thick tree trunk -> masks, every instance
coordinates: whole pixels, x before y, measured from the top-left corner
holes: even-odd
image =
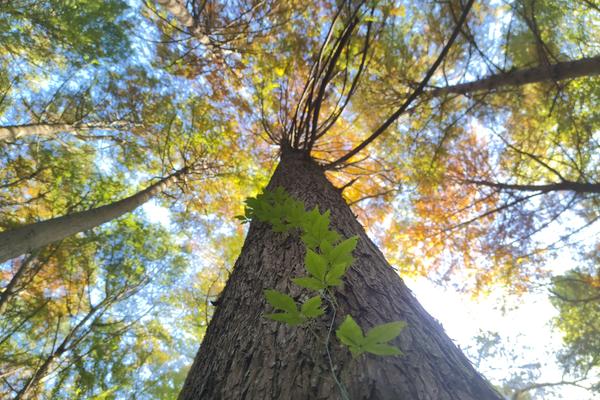
[[[425,92],[431,95],[436,96],[451,93],[458,94],[477,93],[475,92],[497,90],[504,87],[511,86],[516,86],[547,81],[556,81],[586,76],[594,76],[600,74],[600,56],[558,63],[547,66],[541,66],[532,68],[516,70],[487,77],[480,80],[435,89]]]
[[[132,196],[110,204],[86,211],[71,214],[23,226],[12,230],[0,233],[0,263],[58,241],[76,233],[84,231],[103,224],[134,210],[168,187],[188,171],[187,166]]]
[[[268,189],[282,186],[294,197],[303,201],[309,209],[318,204],[320,211],[331,210],[332,227],[346,237],[358,235],[360,239],[354,254],[356,260],[347,274],[343,288],[335,291],[339,305],[334,329],[340,324],[344,315],[351,314],[365,331],[374,325],[399,320],[406,321],[407,327],[394,342],[405,354],[392,357],[365,355],[353,360],[348,350],[340,346],[334,334],[331,340],[332,357],[336,372],[352,399],[383,399],[480,400],[501,398],[475,370],[470,363],[445,334],[439,323],[426,313],[366,234],[339,193],[326,178],[321,168],[300,153],[285,152],[272,178]],[[296,234],[275,233],[265,224],[253,222],[231,276],[219,300],[219,304],[180,395],[180,400],[221,399],[339,399],[340,395],[331,373],[323,341],[327,334],[327,323],[333,311],[328,309],[315,328],[318,340],[304,327],[292,327],[263,318],[262,313],[271,311],[266,305],[263,290],[273,288],[293,296],[297,300],[306,298],[308,293],[293,284],[291,278],[306,275],[304,268],[304,248]]]

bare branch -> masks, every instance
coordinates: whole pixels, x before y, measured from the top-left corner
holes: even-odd
[[[397,111],[395,112],[385,121],[366,139],[345,155],[338,159],[324,166],[325,169],[332,169],[347,161],[367,146],[383,133],[406,111],[412,102],[422,94],[427,84],[439,66],[445,58],[449,50],[458,36],[470,10],[475,0],[469,0],[463,11],[461,16],[448,41],[442,50],[440,54],[434,63],[430,68],[423,79],[418,86]]]

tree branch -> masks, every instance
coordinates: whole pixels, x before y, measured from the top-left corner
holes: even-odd
[[[427,84],[439,66],[445,58],[451,47],[458,36],[473,4],[475,0],[469,0],[463,11],[460,18],[449,39],[436,60],[427,72],[425,76],[418,86],[400,108],[395,112],[385,121],[366,139],[345,155],[338,159],[324,166],[323,169],[332,169],[347,161],[367,146],[383,133],[406,111],[412,102],[422,94]]]
[[[455,85],[432,89],[425,92],[432,96],[438,96],[451,93],[458,94],[466,94],[475,92],[496,90],[502,87],[511,86],[517,86],[551,80],[555,81],[575,78],[585,76],[594,76],[600,74],[600,55],[598,56],[571,61],[561,62],[549,65],[543,65],[532,68],[515,70],[490,76],[479,80]]]
[[[534,184],[512,184],[488,181],[486,180],[465,180],[466,183],[491,187],[499,189],[521,191],[525,191],[544,192],[544,193],[556,191],[571,191],[577,193],[600,193],[600,184],[596,183],[584,183],[568,181],[538,185]]]

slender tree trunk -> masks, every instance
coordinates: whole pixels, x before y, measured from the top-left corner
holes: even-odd
[[[14,295],[17,290],[17,286],[23,278],[25,274],[30,268],[31,264],[36,261],[37,253],[33,253],[28,256],[23,260],[21,262],[17,270],[13,276],[0,295],[0,314],[4,313],[7,304],[9,299]]]
[[[16,395],[12,400],[23,400],[31,398],[33,392],[41,382],[44,377],[47,376],[51,366],[55,359],[61,356],[63,352],[59,353],[55,352],[48,356],[41,365],[28,380],[25,385]]]
[[[178,22],[182,25],[186,27],[192,27],[194,23],[193,17],[189,12],[185,6],[184,2],[180,0],[157,0],[158,3],[167,9],[170,13],[174,15]]]
[[[600,194],[600,183],[577,182],[571,181],[566,181],[544,184],[513,184],[480,180],[466,180],[465,183],[491,187],[503,190],[523,191],[534,192],[545,192],[568,191],[580,194],[593,193]]]
[[[93,123],[71,124],[62,124],[58,123],[54,124],[46,123],[42,123],[18,125],[2,126],[0,128],[0,141],[16,140],[20,138],[34,135],[46,137],[52,137],[62,132],[76,133],[78,131],[88,131],[94,129],[118,129],[131,124],[125,122],[115,121],[117,122],[105,123]]]
[[[435,96],[451,93],[460,94],[475,93],[473,92],[496,90],[503,87],[510,86],[518,86],[526,84],[547,81],[556,81],[575,78],[585,76],[594,76],[600,74],[600,56],[585,58],[573,61],[562,62],[546,66],[545,65],[527,69],[521,69],[491,76],[476,81],[439,88],[431,90],[425,93]]]
[[[25,253],[30,252],[44,246],[61,240],[73,234],[87,230],[103,224],[134,210],[168,187],[188,171],[188,167],[185,167],[132,196],[110,204],[86,211],[71,214],[35,223],[0,233],[0,263]]]
[[[52,350],[52,351],[35,371],[26,383],[12,400],[23,400],[31,398],[34,390],[39,386],[43,379],[47,376],[56,360],[60,359],[63,354],[68,351],[72,344],[72,340],[91,318],[94,317],[97,311],[105,307],[108,302],[106,297],[105,299],[95,306],[91,308],[88,312],[71,330],[64,338],[58,347]],[[83,334],[86,335],[90,332],[89,330]],[[61,328],[58,325],[57,330]]]
[[[360,239],[354,254],[356,260],[347,274],[343,288],[335,291],[339,305],[334,330],[346,315],[350,313],[364,330],[381,323],[404,320],[408,326],[394,342],[405,354],[392,357],[365,355],[353,360],[348,350],[340,346],[334,334],[331,339],[331,352],[336,374],[348,391],[350,399],[471,400],[501,399],[445,334],[442,328],[419,304],[367,235],[339,193],[326,178],[321,168],[301,153],[289,151],[284,153],[268,187],[273,189],[281,185],[294,197],[305,202],[308,209],[318,205],[320,210],[331,210],[332,227],[346,237],[358,235]],[[332,375],[324,344],[332,314],[331,308],[315,325],[318,340],[304,327],[292,327],[266,319],[261,315],[268,311],[263,292],[266,288],[273,288],[291,295],[297,300],[306,298],[308,293],[291,283],[291,278],[306,275],[304,268],[304,248],[296,234],[275,233],[265,224],[253,222],[231,276],[219,300],[217,309],[180,394],[180,400],[219,399],[336,399],[341,397]]]
[[[176,19],[181,25],[189,29],[191,33],[195,36],[198,41],[204,45],[210,45],[210,39],[207,34],[203,31],[199,25],[195,25],[193,17],[187,9],[183,0],[156,0],[159,4],[167,9]],[[205,55],[210,59],[214,58],[214,54],[209,54]]]

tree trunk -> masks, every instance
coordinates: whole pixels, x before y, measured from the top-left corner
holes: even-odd
[[[476,93],[474,92],[496,90],[503,87],[510,86],[516,86],[547,81],[556,81],[586,76],[594,76],[600,74],[600,56],[558,63],[547,66],[542,66],[526,69],[521,69],[490,76],[476,81],[439,88],[431,90],[425,93],[435,96],[451,93],[459,94]]]
[[[23,400],[31,398],[34,390],[37,388],[48,375],[53,364],[60,359],[63,354],[69,350],[72,345],[72,340],[91,318],[95,316],[96,312],[105,308],[108,302],[106,298],[95,306],[91,307],[87,314],[76,324],[64,338],[58,347],[52,350],[52,351],[35,371],[25,384],[19,391],[13,400]],[[83,334],[85,335],[89,334],[91,330],[89,330]],[[58,323],[56,330],[60,330],[60,326]]]
[[[61,240],[73,234],[87,230],[108,222],[134,210],[141,205],[145,203],[173,183],[188,171],[188,167],[185,167],[132,196],[110,204],[86,211],[71,214],[35,223],[0,233],[0,263],[25,253],[33,251],[44,246]]]
[[[466,183],[495,188],[503,190],[512,191],[542,192],[546,193],[551,192],[564,191],[568,191],[580,194],[584,194],[591,193],[600,194],[600,183],[566,181],[544,184],[513,184],[480,180],[465,180]]]
[[[158,3],[166,8],[170,13],[174,15],[178,22],[182,25],[189,28],[193,26],[194,22],[192,15],[189,12],[182,1],[178,0],[157,0]]]
[[[353,359],[347,349],[340,346],[334,334],[331,339],[331,351],[335,372],[345,387],[351,399],[449,399],[472,400],[501,399],[445,334],[440,324],[425,312],[367,235],[339,193],[326,178],[321,168],[301,153],[286,151],[267,188],[284,187],[291,196],[304,201],[308,209],[318,205],[321,211],[331,210],[332,227],[346,237],[358,235],[360,239],[354,254],[356,260],[346,275],[344,287],[335,290],[338,306],[334,330],[338,327],[345,315],[351,314],[364,331],[378,324],[400,320],[407,322],[407,327],[393,343],[402,350],[403,355],[390,357],[366,355]],[[218,399],[341,399],[329,367],[324,343],[332,313],[331,309],[315,324],[318,340],[303,326],[292,327],[263,318],[263,313],[269,311],[262,291],[273,288],[303,300],[310,294],[291,283],[291,278],[306,275],[304,265],[304,247],[296,234],[275,233],[266,224],[252,222],[240,256],[221,296],[216,311],[180,394],[179,400]]]
[[[9,300],[17,291],[17,287],[24,275],[30,268],[31,264],[35,262],[37,255],[36,253],[31,254],[21,261],[19,266],[17,270],[9,282],[4,289],[0,294],[0,314],[3,314],[7,304]]]
[[[120,129],[132,124],[122,121],[114,121],[116,122],[102,123],[83,123],[79,124],[45,123],[40,123],[19,125],[1,126],[0,129],[0,141],[16,140],[20,138],[34,135],[46,137],[52,137],[62,132],[74,133],[78,131],[88,131],[94,129],[104,129],[109,130]]]

